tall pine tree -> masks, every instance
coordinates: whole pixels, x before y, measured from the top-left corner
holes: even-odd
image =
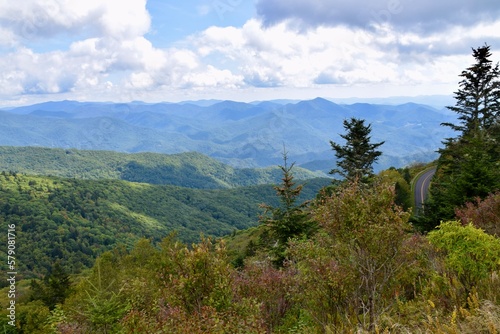
[[[422,229],[429,230],[438,225],[441,220],[453,219],[456,209],[477,198],[485,198],[488,194],[500,190],[500,128],[499,124],[500,98],[500,73],[498,63],[494,67],[490,58],[490,46],[486,45],[473,50],[473,56],[476,62],[459,75],[463,78],[459,83],[459,90],[455,93],[456,105],[447,107],[458,114],[458,124],[446,123],[441,124],[460,132],[456,138],[449,138],[444,142],[445,147],[439,150],[440,155],[436,173],[431,186],[431,195],[424,207],[425,216],[421,224]]]
[[[378,157],[383,153],[376,149],[384,143],[384,141],[377,143],[370,143],[371,125],[365,125],[362,119],[351,118],[350,120],[344,120],[343,124],[347,134],[340,135],[347,143],[343,146],[337,143],[330,141],[333,150],[336,152],[335,155],[338,160],[337,165],[339,168],[331,170],[329,174],[338,174],[350,181],[359,180],[366,180],[373,175],[373,163],[377,161]]]

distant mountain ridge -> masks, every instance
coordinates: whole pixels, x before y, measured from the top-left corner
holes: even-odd
[[[334,155],[329,144],[329,140],[340,141],[339,133],[343,133],[342,120],[352,117],[362,118],[372,125],[372,141],[387,141],[381,148],[384,154],[376,167],[377,171],[391,166],[400,167],[414,161],[426,162],[434,159],[443,139],[453,135],[450,129],[439,126],[444,122],[453,122],[456,117],[445,111],[419,104],[383,105],[363,103],[348,104],[337,104],[321,98],[311,100],[287,103],[267,101],[252,103],[229,101],[214,101],[175,103],[108,103],[65,101],[43,103],[0,111],[0,146],[36,146],[69,149],[74,148],[84,150],[107,150],[132,153],[143,152],[173,153],[199,152],[236,167],[265,167],[281,163],[281,154],[285,144],[291,160],[312,170],[326,170],[325,166],[329,164],[328,170],[335,166]]]

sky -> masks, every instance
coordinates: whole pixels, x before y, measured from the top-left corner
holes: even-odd
[[[0,106],[11,106],[58,100],[174,102],[190,100],[223,99],[246,101],[281,99],[338,98],[370,98],[395,96],[450,95],[458,89],[459,74],[473,63],[471,48],[490,44],[495,64],[500,58],[500,2],[496,0],[189,0],[180,1],[159,0],[0,0]]]

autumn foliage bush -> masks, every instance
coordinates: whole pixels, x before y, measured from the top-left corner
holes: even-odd
[[[500,235],[500,192],[496,192],[486,197],[485,199],[477,198],[475,202],[467,202],[463,207],[454,209],[457,217],[461,222],[464,225],[471,223],[475,226],[482,229],[489,234],[499,237]]]

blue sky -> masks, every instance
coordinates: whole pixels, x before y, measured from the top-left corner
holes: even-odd
[[[28,0],[18,1],[0,0],[0,106],[27,104],[51,100],[112,101],[123,102],[139,100],[148,102],[208,99],[226,99],[245,101],[274,99],[341,98],[357,97],[363,98],[428,95],[450,95],[457,89],[460,72],[472,63],[471,48],[490,43],[495,63],[500,59],[500,3],[496,0],[419,0],[228,0],[191,0],[179,2],[164,0]]]
[[[146,7],[152,18],[152,27],[151,32],[147,34],[147,38],[151,40],[156,47],[169,47],[170,44],[181,40],[185,37],[204,30],[214,25],[221,26],[242,26],[245,22],[253,17],[255,13],[255,7],[252,0],[248,1],[239,0],[219,1],[212,0],[202,1],[189,0],[178,3],[171,1],[154,0],[147,2]]]

